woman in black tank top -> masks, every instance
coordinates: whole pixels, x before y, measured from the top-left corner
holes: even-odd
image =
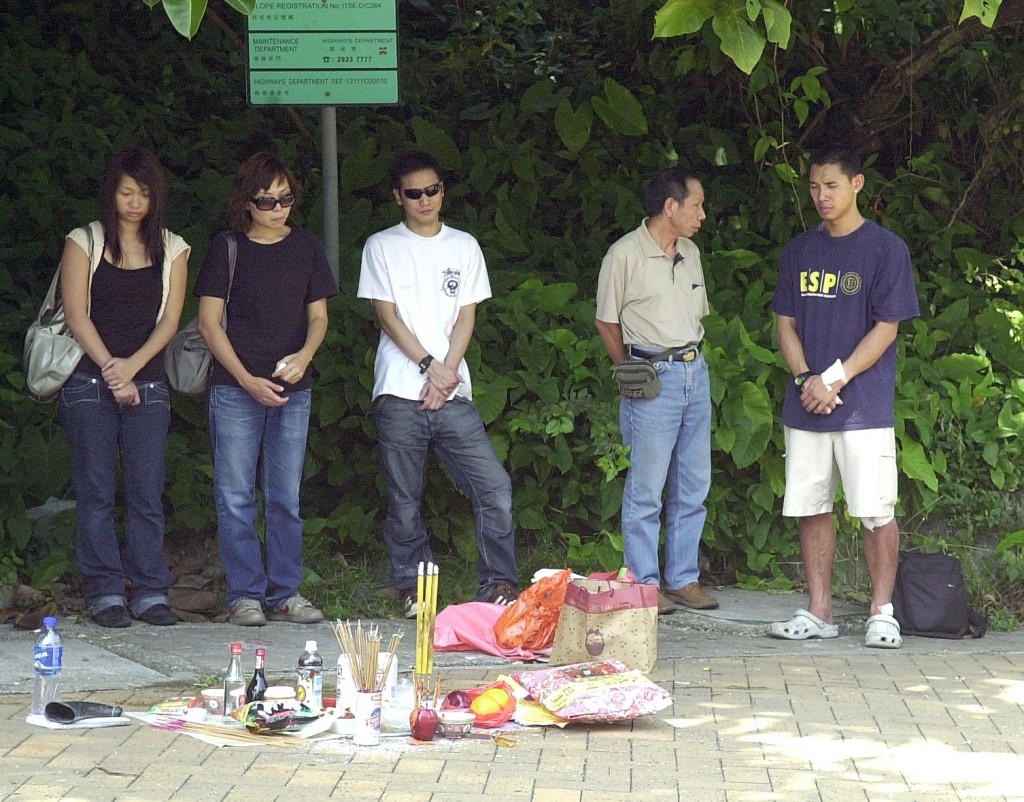
[[[173,625],[179,620],[167,604],[171,575],[163,559],[164,518],[162,501],[166,439],[170,412],[169,395],[163,365],[163,349],[177,329],[185,296],[189,245],[165,228],[165,186],[159,162],[146,151],[132,147],[117,154],[107,166],[100,190],[101,219],[68,234],[61,265],[61,287],[68,325],[86,354],[60,394],[61,417],[71,446],[73,487],[76,501],[76,549],[83,591],[94,621],[104,627],[128,627],[133,618],[157,625]],[[115,529],[114,506],[119,460],[126,508],[123,540]]]

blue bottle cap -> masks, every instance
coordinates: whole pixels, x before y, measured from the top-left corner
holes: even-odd
[[[46,616],[43,620],[44,627],[51,628],[56,626],[57,622],[57,618],[52,616]]]

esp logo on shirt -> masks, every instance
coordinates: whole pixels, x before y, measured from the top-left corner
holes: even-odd
[[[802,295],[816,295],[826,297],[835,297],[839,279],[839,274],[820,270],[814,271],[800,271],[800,290]]]

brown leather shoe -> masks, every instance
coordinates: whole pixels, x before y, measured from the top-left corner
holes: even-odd
[[[659,590],[658,599],[658,615],[664,615],[674,613],[676,610],[676,605],[674,601],[663,592]]]
[[[703,610],[710,609],[716,609],[720,606],[717,599],[703,590],[697,582],[693,582],[675,590],[665,589],[662,595],[667,595],[674,603],[693,609]]]

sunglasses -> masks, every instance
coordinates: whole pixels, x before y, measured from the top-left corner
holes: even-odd
[[[278,204],[283,208],[289,208],[295,203],[295,195],[291,193],[279,198],[266,196],[250,198],[250,202],[254,204],[259,211],[272,211]]]
[[[407,198],[411,200],[419,200],[424,193],[428,197],[434,197],[443,189],[443,182],[439,182],[421,189],[417,188],[403,189],[402,194]]]

